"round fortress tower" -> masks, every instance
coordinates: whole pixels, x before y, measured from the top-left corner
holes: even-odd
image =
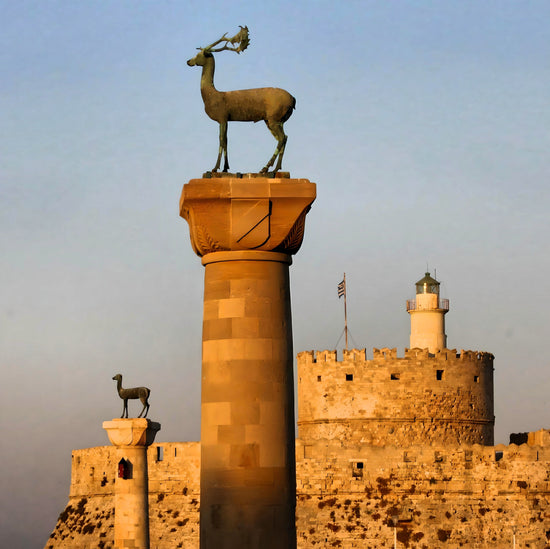
[[[424,277],[416,283],[416,299],[407,301],[407,310],[410,315],[411,324],[410,343],[410,348],[428,349],[431,354],[446,347],[447,340],[445,332],[445,315],[449,309],[449,299],[440,299],[439,290],[440,284],[436,279],[431,277],[429,272],[426,272]]]
[[[298,354],[298,421],[299,437],[305,445],[322,440],[333,441],[345,446],[384,446],[493,444],[494,417],[493,394],[493,354],[485,352],[447,349],[443,315],[448,311],[448,300],[439,300],[439,283],[428,274],[417,283],[417,300],[406,304],[411,318],[411,349],[405,349],[404,357],[398,357],[396,348],[374,349],[372,359],[367,359],[365,349],[344,350],[342,360],[338,360],[336,351],[307,351]]]

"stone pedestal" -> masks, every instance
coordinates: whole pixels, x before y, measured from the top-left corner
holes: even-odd
[[[203,334],[201,432],[201,549],[291,549],[296,546],[295,519],[295,479],[293,358],[289,274],[290,256],[298,251],[303,238],[306,214],[315,197],[315,185],[306,180],[254,178],[246,180],[228,177],[213,179],[192,180],[184,186],[181,203],[181,215],[189,222],[192,245],[205,267]]]
[[[114,548],[149,549],[148,473],[147,468],[147,447],[153,443],[156,433],[160,428],[160,424],[143,418],[115,419],[103,422],[103,428],[107,431],[110,441],[117,449],[117,461],[121,464],[115,480],[115,513]]]

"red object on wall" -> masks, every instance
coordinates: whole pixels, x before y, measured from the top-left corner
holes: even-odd
[[[123,457],[118,464],[118,477],[123,479],[127,479],[128,477],[128,469],[126,460]]]

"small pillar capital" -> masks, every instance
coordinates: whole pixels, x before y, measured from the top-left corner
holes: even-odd
[[[157,432],[161,429],[161,424],[145,418],[118,418],[110,421],[103,421],[103,427],[107,432],[110,442],[117,447],[139,446],[146,447],[153,443]]]

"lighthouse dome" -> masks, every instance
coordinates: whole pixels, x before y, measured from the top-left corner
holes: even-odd
[[[434,294],[439,295],[439,288],[440,284],[435,278],[431,277],[429,272],[426,272],[423,278],[416,282],[416,294]]]

